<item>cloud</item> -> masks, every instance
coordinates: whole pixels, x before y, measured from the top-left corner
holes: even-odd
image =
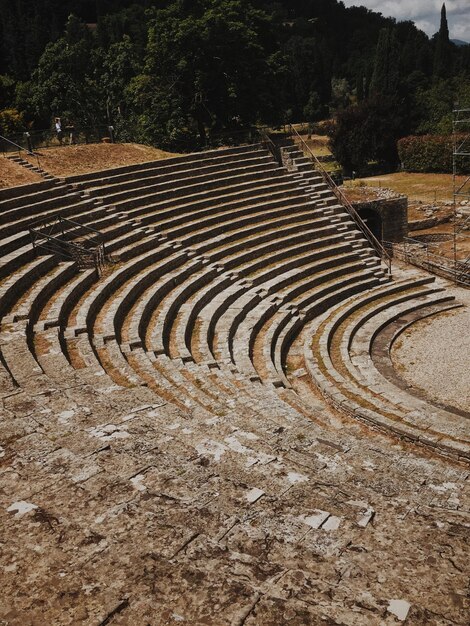
[[[342,0],[346,6],[364,6],[385,16],[395,17],[398,21],[411,20],[415,22],[417,26],[431,36],[439,29],[442,0]],[[447,16],[451,38],[455,38],[470,41],[470,9],[468,0],[446,0]]]

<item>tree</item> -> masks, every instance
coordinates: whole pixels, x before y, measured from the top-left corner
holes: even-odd
[[[333,77],[331,83],[331,88],[332,92],[331,101],[332,106],[337,110],[343,109],[350,105],[351,97],[351,93],[349,85],[347,79],[341,78]]]
[[[324,117],[326,113],[325,106],[321,102],[320,98],[317,92],[312,91],[309,98],[307,103],[304,108],[303,112],[305,121],[312,123],[320,120]]]
[[[373,72],[370,87],[370,94],[392,95],[397,93],[399,81],[399,62],[398,49],[395,34],[393,30],[388,28],[381,30],[376,50]]]
[[[326,65],[319,41],[313,37],[303,37],[296,35],[288,40],[283,50],[286,65],[288,69],[288,79],[287,88],[291,94],[290,101],[290,107],[295,118],[300,119],[312,93],[316,93],[322,105],[328,104],[331,97],[331,75],[324,69]]]
[[[357,77],[356,84],[356,94],[357,102],[361,102],[364,100],[365,96],[365,90],[364,77],[362,74]]]
[[[4,76],[0,75],[0,108],[6,107],[12,103],[13,101],[15,90],[15,82],[12,78],[8,76]]]
[[[32,77],[31,86],[32,97],[37,117],[47,120],[54,116],[64,117],[68,122],[84,126],[95,125],[105,120],[105,109],[102,94],[96,79],[96,62],[92,34],[82,22],[72,15],[68,20],[64,36],[55,42],[48,44]]]
[[[0,0],[0,72],[4,72],[18,80],[28,80],[48,42],[55,40],[60,34],[67,16],[65,6],[66,2],[62,0],[12,0]]]
[[[192,3],[173,2],[165,9],[157,11],[151,21],[144,73],[133,85],[134,104],[140,111],[140,118],[147,135],[160,142],[184,132],[190,137],[197,134],[201,142],[206,142],[206,133],[243,128],[259,120],[263,116],[266,120],[274,106],[271,78],[273,74],[268,56],[263,47],[264,38],[273,37],[270,17],[262,11],[256,9],[246,0],[200,0]]]
[[[336,158],[346,170],[363,170],[369,162],[375,161],[380,165],[387,168],[394,168],[398,163],[397,140],[406,134],[407,129],[402,118],[399,113],[399,103],[393,98],[384,99],[377,96],[339,112],[333,130],[330,142],[331,148]]]
[[[0,111],[0,134],[8,136],[17,133],[24,131],[26,127],[24,119],[21,113],[20,113],[15,109],[5,109]]]
[[[441,11],[441,15],[440,28],[436,38],[435,47],[434,62],[433,73],[435,80],[448,77],[451,75],[452,62],[452,45],[449,38],[449,32],[446,14],[446,7],[444,2]]]
[[[128,88],[135,76],[137,76],[140,69],[137,52],[129,36],[125,34],[120,42],[112,44],[107,52],[104,56],[102,65],[103,71],[100,77],[99,86],[105,93],[106,99],[108,122],[115,121],[117,118],[121,119],[126,117],[128,112],[129,96]]]

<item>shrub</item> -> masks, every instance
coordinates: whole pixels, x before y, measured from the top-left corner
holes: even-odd
[[[410,136],[402,138],[398,142],[398,153],[404,169],[409,172],[438,173],[452,173],[453,136],[449,135],[424,135],[422,136]],[[467,166],[463,168],[465,172],[470,172],[470,163],[467,162]],[[464,140],[465,136],[463,135],[456,138],[461,142]]]
[[[25,126],[24,121],[22,114],[15,109],[5,109],[0,111],[0,133],[7,136],[16,133],[21,132],[25,130]]]

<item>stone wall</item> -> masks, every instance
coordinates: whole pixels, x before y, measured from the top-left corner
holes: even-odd
[[[403,196],[387,199],[380,199],[365,201],[356,201],[351,203],[359,214],[364,210],[369,210],[377,214],[380,218],[382,222],[382,237],[383,241],[400,242],[408,235],[408,221],[407,217],[408,203],[408,198]]]

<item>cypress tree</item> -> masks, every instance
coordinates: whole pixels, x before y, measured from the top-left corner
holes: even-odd
[[[448,44],[450,41],[449,36],[449,32],[446,14],[446,7],[444,2],[441,9],[441,17],[439,35],[440,39],[444,42]]]
[[[451,73],[452,55],[452,45],[449,38],[449,32],[446,14],[446,7],[444,2],[441,9],[441,15],[440,28],[436,38],[436,44],[435,49],[433,74],[435,79],[444,78],[448,77]]]
[[[391,95],[395,94],[398,88],[399,76],[399,61],[398,52],[395,34],[390,28],[380,30],[379,38],[377,45],[373,73],[370,86],[370,90],[371,94],[384,94]]]

